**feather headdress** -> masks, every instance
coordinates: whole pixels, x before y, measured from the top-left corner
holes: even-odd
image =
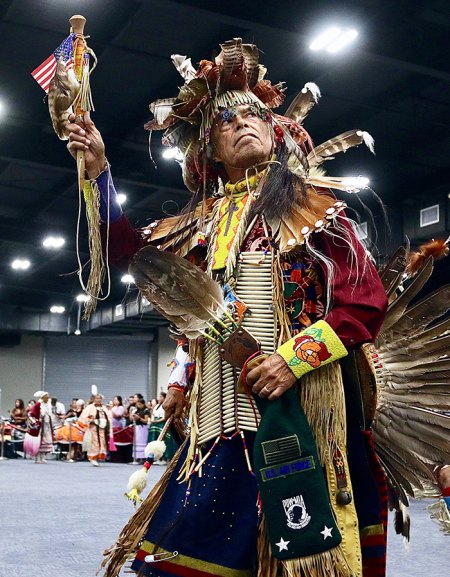
[[[202,189],[217,190],[219,179],[227,176],[208,160],[208,146],[214,120],[219,110],[243,104],[250,104],[256,107],[261,115],[282,135],[287,147],[296,158],[295,173],[313,185],[347,190],[342,178],[327,178],[322,171],[319,178],[317,171],[309,174],[309,168],[315,169],[325,160],[331,159],[336,152],[344,152],[349,148],[364,143],[373,151],[373,140],[369,134],[360,130],[351,131],[329,140],[313,150],[312,140],[301,124],[310,110],[319,101],[320,89],[313,83],[307,83],[288,108],[285,117],[272,112],[284,102],[284,83],[273,84],[265,78],[266,68],[259,63],[259,51],[255,45],[242,43],[240,37],[221,43],[221,52],[213,61],[201,60],[197,71],[192,64],[191,59],[180,55],[172,55],[172,61],[184,81],[176,97],[159,99],[151,103],[149,107],[154,118],[145,125],[146,130],[165,130],[162,141],[164,145],[178,148],[183,153],[182,171],[185,184],[192,193]]]

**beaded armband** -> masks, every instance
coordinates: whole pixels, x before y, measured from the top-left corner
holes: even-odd
[[[278,348],[277,352],[286,362],[298,380],[305,374],[321,366],[342,358],[348,354],[346,349],[341,341],[329,324],[321,319],[309,327],[305,329]]]

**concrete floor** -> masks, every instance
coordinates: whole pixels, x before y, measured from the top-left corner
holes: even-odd
[[[112,544],[132,512],[132,506],[123,496],[129,475],[137,468],[123,464],[108,464],[95,469],[88,463],[69,463],[54,461],[38,466],[28,460],[17,459],[0,462],[1,495],[0,500],[0,577],[94,577],[102,559],[102,551]],[[429,519],[425,502],[413,502],[411,508],[412,523],[411,542],[407,547],[391,530],[388,555],[388,577],[450,577],[450,538],[443,535],[435,524]],[[165,468],[154,466],[150,471],[149,485],[155,483]]]

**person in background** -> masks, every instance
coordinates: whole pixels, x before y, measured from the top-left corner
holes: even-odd
[[[78,460],[82,460],[83,456],[82,448],[84,432],[84,428],[79,426],[77,422],[84,408],[84,399],[72,399],[71,405],[65,415],[64,424],[55,431],[56,440],[65,444],[69,442],[69,450],[66,456],[66,460],[70,462],[74,462]]]
[[[16,399],[14,408],[10,411],[12,425],[13,424],[20,427],[24,427],[26,425],[27,417],[27,411],[25,408],[23,399]]]
[[[75,398],[73,398],[69,407],[69,408],[65,414],[64,419],[72,418],[76,416],[77,404],[77,399]]]
[[[34,399],[30,399],[28,403],[26,409],[28,415],[29,412],[36,403],[36,401]]]
[[[98,467],[100,461],[105,461],[107,452],[109,432],[111,431],[111,417],[108,409],[103,404],[103,397],[100,393],[94,396],[94,402],[86,407],[83,411],[80,417],[80,421],[85,424],[88,428],[85,434],[90,436],[90,440],[87,444],[87,456],[92,465]]]
[[[65,414],[66,412],[64,404],[58,401],[57,398],[51,398],[51,401],[52,413],[54,416],[54,424],[55,426],[64,422]]]
[[[113,428],[122,428],[124,425],[124,417],[125,409],[123,405],[122,396],[118,395],[114,397],[112,403],[112,407],[110,408],[112,419],[112,424]]]
[[[143,462],[145,459],[145,455],[144,451],[147,443],[148,431],[148,424],[150,413],[143,398],[138,398],[136,402],[136,407],[134,412],[131,417],[132,420],[135,426],[135,459]]]
[[[25,408],[23,399],[16,399],[14,408],[10,412],[11,418],[11,422],[14,426],[19,428],[14,428],[12,434],[12,438],[17,441],[22,441],[24,437],[28,414]]]
[[[151,420],[148,432],[148,442],[157,440],[164,426],[166,420],[165,417],[165,412],[163,408],[163,404],[167,395],[165,392],[160,392],[158,399],[153,409],[151,416]],[[176,451],[175,444],[169,430],[165,436],[164,441],[166,445],[166,451],[159,461],[156,461],[155,464],[163,464],[170,461]]]
[[[30,411],[29,414],[30,419],[40,422],[40,447],[35,459],[35,464],[47,463],[45,457],[53,451],[53,432],[52,409],[48,392],[43,391],[39,391],[34,394],[37,401]]]
[[[150,413],[150,417],[151,417],[154,409],[158,403],[156,399],[150,399],[152,400],[148,401],[147,406],[149,409]]]
[[[127,406],[125,408],[124,414],[126,427],[133,423],[131,417],[135,409],[136,402],[135,400],[135,396],[137,395],[130,395],[128,398]]]

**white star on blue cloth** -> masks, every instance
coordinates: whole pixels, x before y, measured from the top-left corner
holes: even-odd
[[[324,530],[320,532],[324,536],[324,540],[326,540],[329,536],[331,539],[332,535],[332,528],[328,528],[325,524],[324,529]]]
[[[279,547],[279,552],[281,552],[283,550],[288,550],[288,543],[289,545],[290,541],[283,541],[285,540],[281,537],[279,542],[275,544]]]

